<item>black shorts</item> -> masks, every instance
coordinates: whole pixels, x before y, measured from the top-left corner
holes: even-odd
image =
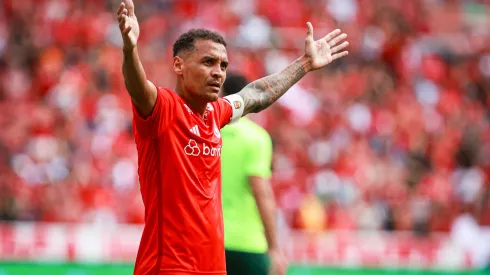
[[[227,275],[268,275],[269,271],[270,264],[270,260],[268,254],[264,253],[252,253],[236,251],[226,250],[226,263]]]

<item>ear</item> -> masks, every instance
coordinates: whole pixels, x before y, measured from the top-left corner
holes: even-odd
[[[183,70],[184,64],[183,59],[181,57],[175,56],[173,59],[173,66],[174,70],[178,76],[183,74]]]

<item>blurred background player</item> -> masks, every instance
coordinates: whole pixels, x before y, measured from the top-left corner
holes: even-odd
[[[285,274],[286,262],[278,246],[276,219],[276,205],[273,192],[269,180],[271,175],[272,155],[272,141],[267,131],[244,116],[239,123],[223,128],[221,134],[223,139],[222,160],[222,182],[223,188],[222,197],[225,232],[226,266],[228,275],[267,275],[271,269],[277,275]],[[245,87],[248,83],[244,76],[237,74],[228,74],[227,78],[223,85],[222,96],[228,96],[237,93]]]

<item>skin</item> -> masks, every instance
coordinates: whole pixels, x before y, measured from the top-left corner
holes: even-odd
[[[268,253],[271,260],[271,268],[274,274],[280,275],[284,274],[287,268],[287,263],[285,257],[280,251],[277,238],[276,218],[276,205],[274,195],[269,180],[258,176],[249,176],[249,184],[256,202],[257,208],[263,224],[268,246]]]
[[[305,40],[305,51],[303,55],[280,72],[255,81],[246,86],[239,94],[244,100],[244,115],[253,112],[260,112],[271,105],[291,87],[309,72],[326,66],[335,60],[348,55],[348,52],[343,50],[350,44],[346,41],[342,42],[347,36],[338,29],[315,41],[313,35],[313,26],[308,22],[308,30]],[[174,70],[178,77],[176,91],[185,99],[202,115],[205,110],[207,103],[217,100],[217,93],[209,92],[208,81],[218,80],[220,87],[226,77],[226,69],[222,69],[222,64],[227,62],[226,50],[217,43],[210,41],[197,41],[194,46],[197,49],[188,55],[183,54],[173,59]],[[156,102],[157,88],[148,81],[137,52],[137,43],[140,32],[139,26],[132,0],[127,0],[120,5],[117,13],[120,29],[124,44],[123,49],[124,56],[123,67],[123,73],[126,87],[134,103],[142,116],[149,116]],[[204,65],[197,60],[204,55],[210,55],[214,57],[213,65]]]
[[[329,64],[335,60],[348,55],[348,51],[341,51],[349,45],[348,41],[338,44],[348,36],[344,33],[341,34],[340,29],[335,30],[328,34],[323,38],[315,41],[313,37],[313,26],[308,22],[308,31],[305,40],[305,54],[299,58],[280,72],[255,81],[246,86],[239,94],[244,100],[245,109],[243,115],[260,112],[270,106],[286,92],[290,88],[309,72],[315,70],[322,68]]]
[[[178,56],[174,57],[174,70],[178,76],[176,92],[198,111],[202,114],[204,111],[208,102],[216,101],[221,87],[226,78],[226,70],[228,66],[228,61],[226,49],[222,44],[214,42],[210,40],[197,40],[194,44],[194,50],[182,54]]]
[[[348,36],[339,30],[335,30],[318,40],[314,40],[313,27],[308,21],[307,25],[308,29],[305,41],[305,53],[280,72],[271,75],[252,82],[238,93],[244,100],[244,114],[260,112],[270,106],[290,88],[309,72],[326,66],[337,59],[347,56],[348,52],[343,50],[350,44],[346,41],[342,42]],[[229,65],[225,46],[208,40],[199,40],[194,43],[194,51],[181,53],[173,59],[173,67],[177,77],[177,83],[176,92],[190,104],[199,114],[203,115],[208,103],[218,100],[218,92],[226,77],[226,67]],[[137,43],[140,31],[133,0],[127,0],[119,5],[117,16],[123,41],[123,72],[126,88],[141,116],[146,117],[151,115],[157,96],[157,89],[152,83],[148,81],[142,64],[138,56]],[[274,233],[268,232],[268,241],[271,246],[269,252],[273,267],[278,274],[283,274],[286,266],[282,254],[277,247],[277,242],[274,238]],[[258,202],[260,214],[268,217],[264,223],[269,223],[273,218],[269,217],[275,207],[275,203],[271,204],[269,199],[264,203]],[[270,197],[269,191],[260,189],[262,185],[259,179],[251,178],[252,191],[262,197]],[[269,224],[268,231],[275,230],[275,225]],[[213,82],[217,87],[212,87]]]

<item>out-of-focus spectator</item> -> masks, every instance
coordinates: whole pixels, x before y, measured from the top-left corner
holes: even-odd
[[[320,34],[339,25],[350,37],[350,57],[336,64],[337,68],[318,71],[305,78],[274,106],[255,117],[271,134],[275,147],[273,183],[284,219],[291,227],[311,230],[350,229],[412,230],[420,234],[449,230],[457,217],[468,209],[477,224],[490,225],[489,177],[490,173],[490,33],[489,1],[380,1],[365,0],[333,1],[266,0],[174,1],[141,0],[139,18],[142,26],[140,53],[149,77],[159,85],[173,87],[175,82],[170,65],[165,62],[171,54],[171,43],[184,30],[197,26],[219,30],[228,39],[231,68],[253,79],[272,73],[298,55],[303,43],[292,38],[304,34],[306,21],[311,21]],[[22,0],[0,2],[0,213],[2,220],[24,220],[109,223],[142,223],[144,215],[138,188],[136,153],[131,130],[131,108],[120,72],[120,38],[114,13],[119,1]]]

